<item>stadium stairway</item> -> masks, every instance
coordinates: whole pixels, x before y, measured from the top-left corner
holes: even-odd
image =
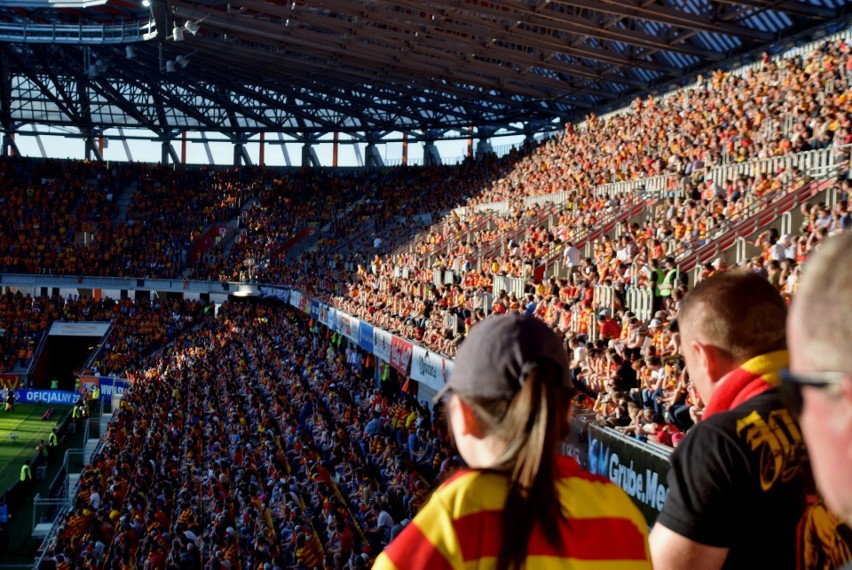
[[[593,245],[595,241],[613,232],[620,223],[629,222],[635,218],[645,216],[657,202],[659,198],[655,196],[647,199],[635,199],[626,203],[618,210],[602,218],[592,229],[584,228],[570,236],[567,241],[571,242],[587,256],[591,255]],[[560,248],[543,259],[533,272],[534,277],[539,280],[548,275],[563,275],[561,264],[562,249]]]
[[[317,251],[323,238],[333,235],[336,222],[342,223],[357,207],[364,203],[366,199],[362,197],[351,204],[341,213],[336,216],[336,220],[325,224],[318,231],[314,231],[286,250],[286,259],[295,259],[305,253]],[[354,234],[347,236],[346,240],[342,240],[334,247],[323,252],[326,256],[330,257],[351,248],[356,243],[368,237],[374,230],[374,223],[364,225]]]
[[[696,249],[686,250],[677,255],[676,260],[680,272],[688,272],[714,259],[734,247],[741,240],[764,230],[804,203],[824,195],[836,182],[837,178],[812,181],[788,193],[770,196],[751,205],[744,216],[732,221],[730,227],[721,234],[713,237],[705,244]],[[789,228],[781,233],[790,233]],[[744,261],[737,258],[737,262]],[[740,252],[741,257],[745,252]]]
[[[91,438],[86,441],[84,448],[84,452],[83,457],[84,463],[89,464],[93,455],[99,444],[99,440]],[[79,474],[77,476],[79,479]]]
[[[127,214],[133,201],[133,197],[139,186],[138,182],[134,181],[123,188],[116,199],[116,214],[113,222],[126,220]]]
[[[5,548],[0,548],[0,568],[7,567],[33,567],[33,557],[42,541],[33,536],[33,530],[37,533],[44,532],[45,527],[36,528],[40,522],[34,519],[34,499],[36,495],[65,499],[69,496],[68,487],[64,488],[65,493],[60,497],[52,493],[58,481],[65,480],[75,486],[80,477],[78,472],[76,478],[66,479],[63,475],[69,465],[63,462],[63,458],[67,452],[79,449],[83,443],[83,430],[78,431],[61,438],[56,456],[49,459],[45,480],[34,480],[30,487],[18,491],[17,501],[20,505],[10,512],[13,516],[7,529],[8,533]],[[79,466],[73,465],[73,470],[79,471]]]
[[[526,240],[529,231],[538,227],[551,217],[555,210],[553,206],[543,207],[541,212],[531,218],[527,219],[523,225],[511,231],[503,231],[497,239],[486,245],[479,251],[478,255],[480,261],[504,254],[506,244],[519,239]]]

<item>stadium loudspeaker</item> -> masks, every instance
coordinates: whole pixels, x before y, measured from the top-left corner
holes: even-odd
[[[199,23],[200,21],[196,22],[186,21],[184,25],[184,31],[192,34],[193,36],[197,34],[200,28]]]

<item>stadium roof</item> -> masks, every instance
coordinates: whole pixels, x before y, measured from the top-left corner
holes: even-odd
[[[8,134],[29,123],[78,129],[86,137],[112,127],[149,129],[165,140],[182,131],[219,132],[238,142],[258,133],[286,133],[308,139],[328,132],[347,132],[370,142],[395,131],[414,133],[422,139],[439,138],[448,130],[475,127],[485,134],[500,129],[541,131],[613,106],[769,46],[777,49],[805,32],[842,27],[850,16],[845,0],[318,0],[289,2],[253,0],[0,0],[0,108],[3,128]]]

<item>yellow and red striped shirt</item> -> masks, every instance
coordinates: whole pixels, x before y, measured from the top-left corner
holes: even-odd
[[[432,570],[490,568],[495,566],[502,540],[501,520],[508,489],[508,481],[505,476],[477,471],[462,471],[451,478],[435,491],[430,500],[407,527],[381,554],[374,565],[374,570],[428,569]],[[534,528],[527,547],[527,568],[550,568],[626,570],[651,569],[647,535],[647,521],[624,492],[605,478],[587,473],[572,458],[560,457],[557,461],[559,478],[556,485],[564,516],[560,531],[561,539],[559,545],[550,545],[540,528]]]

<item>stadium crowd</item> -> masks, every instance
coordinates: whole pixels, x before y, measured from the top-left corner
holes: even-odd
[[[279,177],[264,169],[192,170],[78,163],[64,170],[55,160],[29,166],[17,159],[5,159],[4,180],[10,191],[4,198],[1,247],[4,271],[53,274],[176,277],[185,273],[188,251],[208,225],[240,220],[244,231],[235,247],[214,252],[186,275],[232,279],[247,275],[261,280],[284,281],[290,269],[280,260],[281,248],[301,227],[331,225],[331,232],[320,245],[328,250],[366,227],[377,235],[361,241],[367,247],[380,240],[382,255],[406,242],[416,230],[427,227],[407,263],[419,267],[473,267],[488,273],[494,257],[504,273],[517,274],[557,253],[560,247],[624,206],[622,197],[609,201],[595,193],[601,184],[670,174],[669,190],[699,196],[701,208],[681,215],[687,236],[700,239],[706,230],[749,204],[750,200],[790,186],[776,171],[708,185],[701,176],[708,167],[848,144],[852,139],[848,93],[850,49],[845,42],[832,42],[802,57],[773,60],[767,57],[758,68],[741,73],[717,72],[664,98],[636,100],[629,110],[602,117],[590,116],[585,123],[541,144],[514,151],[503,158],[488,157],[456,167],[397,169],[391,172],[336,176],[308,171]],[[545,212],[522,203],[522,197],[567,192],[563,205]],[[344,248],[344,266],[370,265],[372,247]],[[511,205],[511,216],[475,212],[474,206],[503,200]],[[133,198],[122,220],[116,198],[130,189]],[[430,222],[459,204],[468,207],[435,225]],[[384,266],[407,260],[383,255]],[[321,268],[324,280],[339,267]]]
[[[4,331],[0,341],[0,362],[4,373],[20,366],[26,369],[31,363],[34,351],[53,322],[111,321],[112,328],[103,348],[104,360],[94,360],[92,373],[109,375],[122,374],[142,357],[144,352],[158,348],[172,339],[181,331],[192,326],[204,308],[197,302],[174,299],[134,300],[129,299],[117,300],[106,298],[95,300],[91,298],[74,296],[65,298],[58,295],[34,297],[20,293],[8,292],[0,297],[0,326]]]
[[[390,380],[379,388],[372,379],[375,365],[371,358],[289,309],[273,305],[228,304],[221,307],[218,317],[210,315],[156,356],[150,356],[131,374],[135,380],[111,423],[103,448],[82,474],[77,504],[51,548],[51,556],[64,568],[79,560],[86,567],[207,568],[273,568],[303,567],[362,568],[420,507],[433,483],[445,476],[454,463],[447,453],[445,428],[432,420],[432,412]]]
[[[353,314],[451,356],[467,328],[488,310],[486,296],[491,293],[494,276],[528,277],[556,259],[562,262],[557,278],[528,284],[534,298],[501,298],[494,310],[530,309],[566,329],[570,327],[577,302],[585,297],[588,306],[595,284],[614,284],[622,293],[626,287],[648,285],[657,272],[665,271],[667,256],[678,260],[726,231],[731,225],[810,181],[808,174],[789,168],[745,174],[720,183],[702,178],[706,169],[718,164],[742,162],[831,146],[838,152],[848,152],[850,129],[847,67],[850,57],[848,44],[836,41],[799,59],[764,60],[759,68],[740,74],[719,72],[662,100],[636,100],[631,110],[602,119],[591,117],[582,127],[550,140],[504,170],[461,211],[457,209],[416,238],[412,247],[397,249],[410,234],[395,227],[370,239],[356,241],[341,255],[328,255],[324,249],[289,266],[295,279],[284,281],[324,298]],[[643,199],[653,214],[642,224],[627,225],[624,200],[595,192],[599,184],[659,175],[671,174],[670,190],[661,197],[636,195],[625,200]],[[605,236],[594,244],[593,254],[585,259],[578,248],[591,230],[607,220],[619,220],[615,241]],[[518,198],[556,192],[568,192],[560,206],[525,204]],[[507,216],[470,207],[504,199],[512,206]],[[792,275],[794,267],[764,259],[766,273]],[[805,250],[820,238],[810,233],[794,237]],[[842,182],[838,212],[843,217],[849,181]],[[367,215],[348,230],[372,227]],[[589,326],[585,318],[573,328],[580,332]],[[682,294],[668,284],[665,297]],[[410,230],[415,225],[400,217],[400,224]],[[774,243],[758,243],[764,251]]]
[[[782,170],[744,175],[721,184],[703,179],[705,168],[814,149],[839,148],[850,143],[849,46],[838,41],[799,59],[765,60],[760,68],[740,74],[718,72],[666,98],[636,101],[629,112],[589,120],[538,147],[453,168],[401,169],[381,178],[378,173],[338,177],[307,172],[280,178],[261,172],[183,172],[80,166],[79,177],[48,163],[30,171],[14,160],[3,166],[10,191],[1,210],[3,267],[6,271],[175,277],[183,273],[189,248],[209,224],[238,219],[244,232],[232,247],[212,251],[190,275],[234,279],[247,274],[258,281],[290,284],[373,324],[451,356],[470,328],[490,314],[519,313],[537,316],[565,336],[575,384],[598,420],[635,437],[674,446],[701,416],[704,403],[684,375],[676,317],[687,285],[677,271],[677,259],[724,232],[728,224],[809,182],[809,173]],[[53,318],[115,317],[115,328],[94,372],[128,375],[136,380],[115,415],[103,447],[83,473],[77,505],[50,550],[59,567],[234,568],[363,567],[420,507],[430,487],[452,468],[443,427],[430,411],[391,380],[375,388],[375,361],[337,335],[283,308],[262,304],[226,304],[216,316],[198,303],[171,301],[152,303],[68,301],[8,294],[0,298],[4,366],[31,357],[27,349]],[[842,181],[837,204],[802,205],[803,224],[789,236],[767,229],[752,242],[761,252],[746,263],[789,297],[795,294],[802,263],[827,236],[850,229],[849,180]],[[600,184],[669,174],[674,182],[662,196],[635,196],[648,204],[650,214],[643,224],[623,220],[624,202],[595,191]],[[327,228],[315,251],[292,261],[282,248],[307,224]],[[653,317],[644,322],[627,309],[626,292],[630,287],[649,287],[653,296]],[[606,219],[618,220],[616,238],[601,237],[586,257],[576,246]],[[133,182],[140,187],[124,221],[117,221],[116,195]],[[491,298],[495,278],[527,277],[523,295],[503,291]],[[528,205],[520,197],[567,191],[562,205]],[[509,202],[508,215],[476,210],[473,206],[499,200]],[[613,286],[612,310],[595,300],[595,286]],[[557,258],[561,265],[552,277],[537,276],[536,270]],[[720,260],[702,268],[699,280],[726,269]],[[467,199],[465,210],[439,216]],[[97,244],[111,244],[99,259]]]

